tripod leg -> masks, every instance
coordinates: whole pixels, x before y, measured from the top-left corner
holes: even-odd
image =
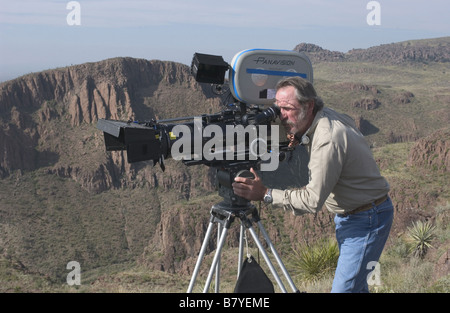
[[[219,293],[220,279],[220,262],[221,258],[219,255],[219,258],[215,268],[216,275],[215,278],[215,293]],[[218,228],[217,226],[218,231],[217,238],[217,246],[219,246],[222,229],[222,224],[220,223],[218,223]]]
[[[239,248],[238,261],[238,265],[237,278],[239,278],[241,267],[242,269],[243,259],[243,253],[244,235],[245,228],[241,221],[240,230]]]
[[[214,219],[212,216],[207,230],[197,261],[192,275],[190,283],[188,288],[187,293],[191,293],[201,265],[204,255],[206,249],[210,238],[214,223]]]
[[[287,293],[287,292],[281,280],[274,267],[267,254],[258,237],[253,228],[254,227],[248,227],[249,230],[254,240],[262,254],[274,277],[283,293]]]
[[[269,237],[262,224],[259,220],[257,223],[259,228],[271,250],[281,269],[284,275],[293,291],[294,292],[299,292],[292,280],[275,248]]]
[[[222,234],[220,237],[220,240],[218,245],[216,251],[207,279],[203,292],[203,293],[207,293],[209,289],[212,278],[213,275],[219,260],[220,259],[221,251],[225,242],[226,236],[228,231],[228,227],[226,225],[223,229]]]

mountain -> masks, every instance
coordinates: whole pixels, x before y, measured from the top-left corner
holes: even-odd
[[[412,40],[398,43],[394,43],[371,47],[367,49],[353,49],[345,53],[327,50],[320,47],[314,44],[302,43],[296,46],[293,50],[307,52],[313,63],[325,61],[332,61],[367,62],[371,62],[379,64],[389,64],[394,65],[403,64],[420,63],[425,64],[431,62],[446,63],[450,62],[450,37],[444,37],[435,39],[421,40]]]
[[[187,169],[177,162],[168,161],[167,171],[163,172],[147,163],[128,164],[122,152],[106,154],[102,134],[96,127],[98,118],[127,119],[138,117],[142,120],[186,116],[208,112],[218,107],[216,99],[206,97],[202,89],[190,75],[189,69],[185,66],[171,62],[150,61],[127,58],[116,58],[28,75],[2,84],[0,88],[0,131],[1,217],[1,253],[20,260],[29,271],[45,274],[60,280],[66,270],[65,266],[71,259],[80,260],[86,270],[110,263],[124,262],[142,254],[143,249],[154,235],[161,216],[161,207],[213,191],[208,168]]]
[[[190,75],[188,69],[182,65],[168,62],[150,61],[127,58],[118,58],[95,63],[91,63],[33,74],[0,85],[0,104],[2,128],[0,134],[2,139],[0,173],[4,177],[16,170],[35,170],[45,165],[54,165],[51,170],[63,177],[71,177],[89,190],[96,192],[103,191],[113,186],[120,187],[120,182],[111,177],[117,174],[112,169],[113,159],[106,161],[103,149],[89,148],[88,160],[83,156],[87,155],[86,146],[94,144],[101,148],[101,133],[91,130],[99,118],[130,120],[138,117],[142,120],[149,120],[158,116],[173,117],[203,113],[216,105],[213,100],[207,100],[201,90]],[[124,168],[129,166],[121,163],[117,167]],[[191,108],[194,102],[196,107]]]
[[[68,272],[65,265],[74,260],[80,263],[83,273],[94,281],[99,278],[99,270],[135,264],[150,269],[190,276],[209,221],[209,209],[221,199],[215,190],[215,171],[205,166],[185,166],[180,162],[167,159],[165,172],[150,162],[128,163],[123,152],[106,152],[102,133],[95,127],[98,118],[151,120],[220,112],[220,99],[204,84],[196,83],[186,65],[169,62],[129,58],[115,58],[35,73],[0,84],[0,256],[25,273],[31,273],[57,283],[64,283]],[[448,202],[450,93],[448,56],[450,37],[438,39],[404,42],[342,53],[329,51],[312,44],[299,44],[294,50],[305,51],[313,61],[316,88],[326,104],[353,117],[373,148],[378,164],[391,184],[396,213],[394,232],[399,235],[415,219],[433,219],[435,215],[433,208]],[[310,242],[333,234],[333,217],[324,210],[318,214],[299,218],[289,217],[283,212],[263,210],[262,217],[272,240],[283,253],[302,242]],[[276,187],[286,187],[284,178],[290,174],[297,187],[307,182],[306,153],[297,148],[298,159],[283,163],[278,172],[263,175],[263,180]],[[234,227],[230,232],[227,244],[236,248],[239,232]],[[208,253],[216,247],[213,241],[208,247]],[[295,174],[290,167],[299,169]]]

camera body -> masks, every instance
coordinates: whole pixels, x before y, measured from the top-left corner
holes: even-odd
[[[229,66],[221,56],[217,56],[195,53],[191,65],[192,74],[198,82],[225,86],[225,74],[228,70],[228,83],[234,102],[218,113],[191,117],[182,117],[164,120],[138,121],[123,121],[100,119],[96,127],[103,131],[106,151],[126,150],[128,163],[152,160],[154,165],[158,163],[165,170],[164,160],[168,158],[180,160],[187,165],[196,165],[200,164],[216,167],[219,193],[225,200],[227,206],[242,206],[249,202],[234,195],[231,185],[237,174],[253,167],[262,170],[276,170],[278,163],[284,156],[284,152],[290,150],[287,138],[281,139],[278,127],[275,122],[280,113],[279,108],[273,105],[275,97],[277,83],[285,77],[298,76],[313,81],[313,72],[311,63],[305,53],[285,50],[252,49],[242,51],[235,55]]]

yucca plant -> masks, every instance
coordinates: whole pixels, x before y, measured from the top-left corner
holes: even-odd
[[[411,244],[410,251],[414,256],[422,259],[425,255],[427,253],[428,249],[432,247],[431,243],[435,237],[434,230],[437,228],[428,221],[425,222],[419,221],[413,223],[412,227],[408,227],[408,242]]]
[[[293,268],[293,273],[305,280],[312,281],[319,279],[336,268],[339,255],[339,250],[336,242],[332,240],[322,240],[312,245],[308,244],[305,244],[294,250],[291,258],[290,263]]]

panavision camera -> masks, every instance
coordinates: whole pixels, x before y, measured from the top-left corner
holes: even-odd
[[[274,122],[279,114],[279,109],[273,105],[276,85],[283,77],[298,76],[313,81],[313,72],[311,64],[307,56],[301,52],[281,50],[253,49],[239,52],[232,60],[231,64],[227,64],[220,56],[195,53],[192,61],[191,73],[199,83],[208,83],[227,87],[234,100],[218,113],[191,117],[181,117],[172,119],[143,121],[123,121],[100,119],[96,127],[103,131],[107,151],[126,150],[129,163],[152,160],[154,164],[159,163],[164,171],[164,160],[168,158],[179,160],[188,165],[200,164],[222,167],[247,167],[262,162],[261,170],[276,170],[279,153],[288,149],[286,138],[280,138],[278,127]],[[272,158],[276,161],[271,166],[267,165]],[[228,71],[228,82],[225,84],[225,76]]]

